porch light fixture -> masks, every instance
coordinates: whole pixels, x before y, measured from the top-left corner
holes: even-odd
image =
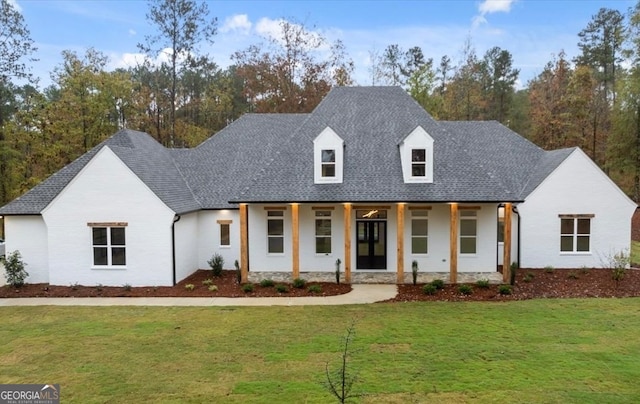
[[[378,210],[372,210],[367,213],[363,215],[363,218],[370,218],[374,215],[378,213]]]

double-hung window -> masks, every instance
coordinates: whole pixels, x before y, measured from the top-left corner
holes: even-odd
[[[268,210],[267,213],[267,251],[271,254],[279,254],[284,253],[284,211],[280,210]]]
[[[103,267],[121,267],[126,265],[126,250],[125,227],[97,226],[91,226],[92,234],[93,265]]]
[[[594,215],[560,215],[560,252],[590,252],[591,219]]]
[[[332,178],[336,176],[336,154],[335,150],[331,149],[323,149],[321,152],[321,160],[322,168],[321,166],[322,177],[327,177]]]
[[[317,210],[315,213],[315,220],[316,254],[331,254],[331,210]]]
[[[412,217],[411,222],[411,250],[412,254],[428,254],[428,210],[412,210],[411,213]]]
[[[411,149],[411,177],[426,177],[426,149]]]
[[[477,215],[475,210],[460,210],[460,232],[459,236],[460,242],[460,254],[476,254],[477,248]]]

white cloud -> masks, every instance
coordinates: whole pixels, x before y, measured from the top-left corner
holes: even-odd
[[[499,12],[503,12],[507,13],[511,11],[511,7],[515,2],[515,0],[485,0],[479,4],[478,9],[481,15],[485,16],[483,15]]]
[[[281,29],[282,19],[274,20],[266,17],[260,19],[257,23],[255,27],[256,33],[261,36],[270,39],[274,39],[280,41],[282,36]]]
[[[130,36],[134,36],[138,33],[133,29],[129,29],[128,32]]]
[[[9,5],[13,7],[12,8],[20,13],[22,13],[22,9],[19,5],[16,0],[8,0]]]
[[[240,34],[249,35],[252,25],[248,18],[247,14],[237,14],[239,15],[234,15],[225,19],[224,23],[220,29],[220,33],[225,33],[235,31],[242,33]]]

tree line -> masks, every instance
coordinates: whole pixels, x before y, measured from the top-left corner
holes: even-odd
[[[545,149],[579,146],[635,200],[640,202],[640,2],[628,11],[602,8],[577,35],[580,54],[570,61],[560,49],[538,76],[518,88],[519,72],[509,51],[495,46],[479,56],[469,37],[456,61],[446,54],[436,61],[425,56],[419,43],[407,50],[394,43],[380,51],[370,50],[369,83],[355,83],[353,62],[342,41],[331,42],[298,22],[281,20],[279,36],[233,53],[231,67],[221,68],[197,46],[215,40],[217,22],[205,2],[197,0],[150,0],[146,17],[155,30],[138,48],[148,57],[136,66],[108,71],[108,57],[92,47],[81,54],[64,50],[62,63],[51,72],[52,85],[41,90],[28,69],[37,51],[21,14],[6,0],[0,0],[0,205],[12,200],[123,127],[147,132],[167,147],[194,147],[247,112],[310,113],[332,87],[350,85],[400,85],[437,120],[497,120]],[[30,84],[15,84],[27,80]]]

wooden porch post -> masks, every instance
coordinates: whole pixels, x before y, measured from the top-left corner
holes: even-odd
[[[292,271],[293,279],[299,278],[299,213],[299,206],[297,203],[293,203],[292,205]]]
[[[397,206],[397,284],[404,284],[404,227],[405,205],[404,203],[398,203]]]
[[[344,254],[344,259],[345,283],[351,283],[351,217],[352,207],[350,203],[344,203],[344,243],[345,247]]]
[[[504,232],[503,255],[503,281],[507,283],[510,279],[510,274],[511,270],[510,266],[511,262],[511,244],[512,222],[512,203],[504,203]]]
[[[239,212],[240,216],[240,233],[241,237],[240,242],[240,253],[241,257],[240,262],[241,280],[242,284],[248,282],[248,226],[247,228],[248,222],[248,215],[247,204],[240,204],[240,208]]]
[[[458,203],[451,203],[450,206],[450,282],[453,284],[457,283],[457,269],[458,247]]]

